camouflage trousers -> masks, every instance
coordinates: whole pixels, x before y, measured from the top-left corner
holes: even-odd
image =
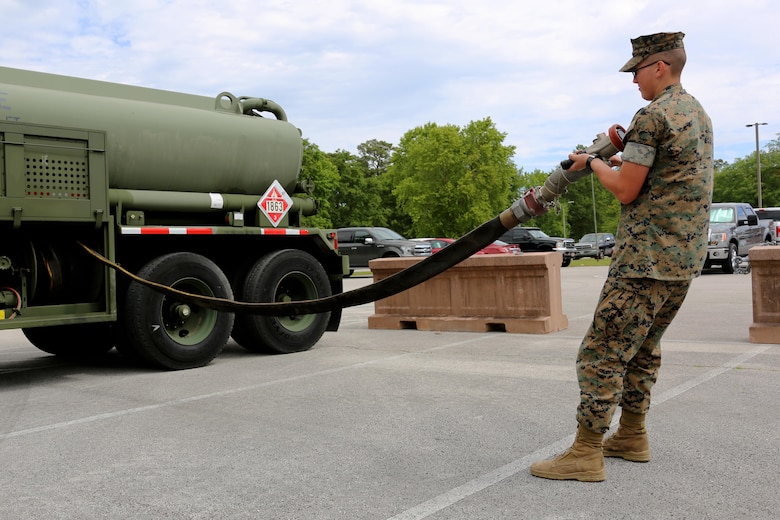
[[[646,413],[650,406],[651,389],[656,381],[661,363],[661,337],[679,310],[689,289],[690,281],[663,281],[651,279],[610,278],[605,282],[591,325],[580,346],[576,364],[580,393],[580,403],[577,409],[577,422],[589,430],[603,433],[607,431],[617,406],[635,413]]]

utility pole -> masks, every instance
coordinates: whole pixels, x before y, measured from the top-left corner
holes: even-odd
[[[766,122],[760,123],[757,122],[752,124],[746,124],[745,127],[755,127],[756,152],[757,168],[757,184],[758,206],[759,208],[763,207],[762,194],[761,166],[760,161],[759,134],[759,126],[768,124]]]
[[[596,175],[592,174],[590,175],[592,194],[593,214],[594,232],[598,234],[597,223],[597,217],[595,199],[595,183],[593,178]],[[598,235],[597,238],[598,240]]]

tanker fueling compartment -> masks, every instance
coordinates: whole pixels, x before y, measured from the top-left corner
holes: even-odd
[[[211,97],[0,67],[0,330],[21,329],[33,345],[46,352],[71,357],[103,355],[115,348],[131,359],[170,370],[203,366],[216,357],[230,338],[249,351],[272,353],[298,352],[312,347],[326,331],[338,330],[341,311],[289,316],[236,315],[181,301],[121,277],[89,256],[83,245],[150,282],[208,298],[262,302],[313,300],[342,292],[349,259],[338,254],[335,230],[301,227],[301,216],[316,214],[317,202],[308,196],[314,186],[299,180],[303,149],[301,131],[287,120],[286,112],[272,100],[222,93]]]
[[[300,130],[285,120],[243,114],[242,106],[251,114],[254,106],[269,107],[277,117],[286,117],[283,110],[272,102],[256,98],[238,98],[225,92],[213,98],[113,83],[0,67],[0,91],[3,120],[27,123],[102,130],[107,133],[106,153],[110,188],[183,192],[261,194],[276,180],[290,193],[294,191],[302,160],[302,142]]]

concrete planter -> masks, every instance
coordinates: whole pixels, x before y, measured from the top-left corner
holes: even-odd
[[[751,343],[761,343],[780,344],[780,246],[762,246],[752,248],[749,253],[752,281],[753,322],[750,328],[749,335]]]
[[[560,269],[562,260],[560,253],[525,253],[518,255],[478,255],[471,257],[441,274],[413,288],[388,298],[374,302],[376,312],[367,319],[370,329],[407,329],[480,332],[493,331],[540,334],[567,329],[568,321],[562,310]],[[390,258],[373,260],[369,264],[375,282],[392,275],[421,260],[417,258]]]

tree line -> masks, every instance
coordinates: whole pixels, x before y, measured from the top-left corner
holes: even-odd
[[[461,126],[430,123],[411,129],[402,136],[397,145],[382,140],[370,140],[358,145],[356,154],[343,150],[325,152],[308,140],[304,141],[301,179],[314,183],[313,197],[319,201],[318,214],[303,218],[303,226],[330,228],[354,226],[387,226],[407,237],[460,237],[507,208],[527,189],[540,186],[553,170],[526,172],[513,162],[515,147],[504,143],[507,134],[498,131],[490,117]],[[549,235],[579,238],[589,232],[615,232],[621,204],[591,175],[571,185],[547,214],[533,219],[524,225],[539,227]],[[749,202],[756,208],[758,198],[756,152],[730,163],[716,160],[713,202]],[[772,141],[760,152],[763,202],[765,207],[780,206],[780,138]]]

